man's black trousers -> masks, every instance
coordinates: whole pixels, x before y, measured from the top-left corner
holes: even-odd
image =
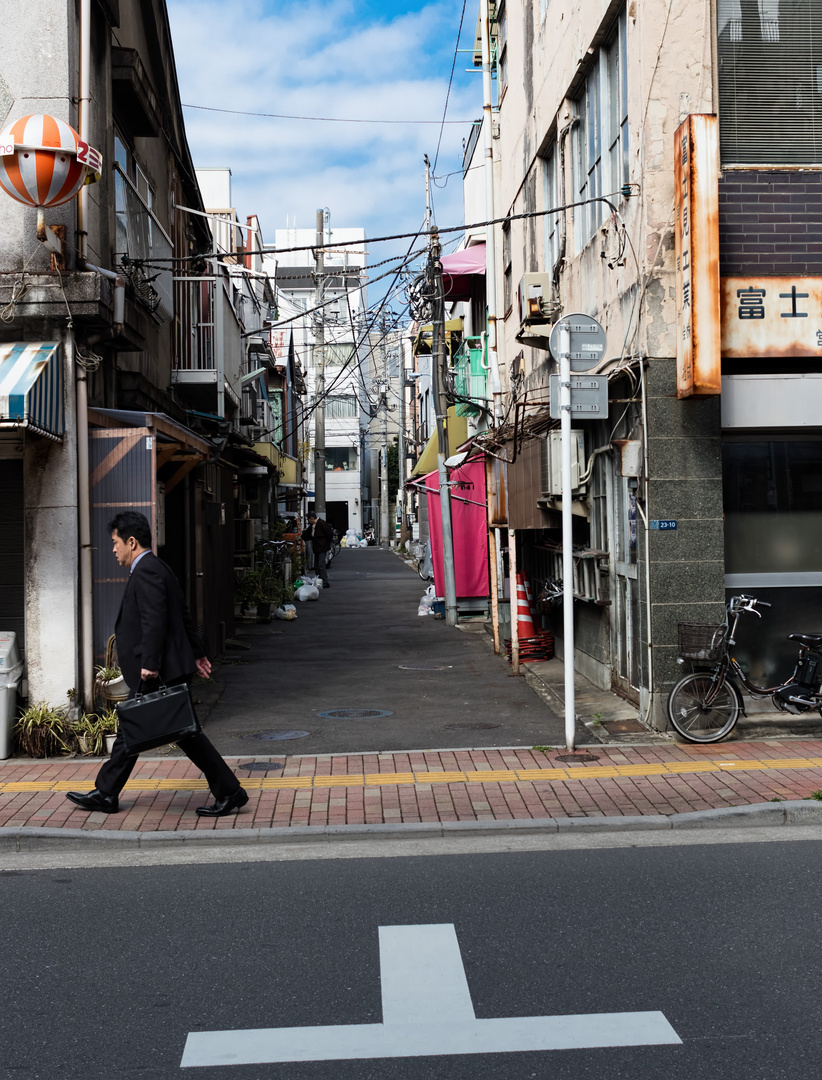
[[[236,776],[204,733],[200,732],[177,740],[177,744],[197,768],[204,774],[210,789],[217,801],[237,791],[240,785]],[[95,788],[103,794],[118,796],[129,778],[138,759],[138,755],[127,755],[124,749],[122,735],[118,732],[110,757],[102,766],[97,775]],[[185,680],[172,680],[169,686]]]

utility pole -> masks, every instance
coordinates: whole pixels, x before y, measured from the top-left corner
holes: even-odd
[[[386,321],[384,317],[380,320],[380,346],[382,365],[380,397],[382,412],[381,465],[380,520],[380,534],[381,548],[386,549],[390,548],[389,528],[390,520],[388,501],[388,400],[388,366],[386,344]]]
[[[324,519],[326,511],[325,438],[324,381],[324,316],[320,306],[323,300],[324,270],[323,246],[324,242],[324,210],[319,209],[316,213],[315,286],[315,310],[314,317],[314,343],[313,356],[315,375],[315,450],[314,455],[315,477],[315,513]]]
[[[445,462],[449,454],[447,423],[447,402],[444,383],[446,347],[445,342],[445,306],[441,264],[440,260],[441,248],[437,229],[432,229],[430,236],[430,263],[432,272],[430,276],[434,287],[434,298],[432,326],[432,377],[433,393],[436,409],[438,448],[437,456],[442,528],[442,539],[445,591],[446,623],[450,626],[456,626],[458,621],[456,595],[455,572],[450,490]]]

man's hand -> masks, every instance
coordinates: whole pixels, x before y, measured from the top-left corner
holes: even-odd
[[[145,681],[159,678],[159,671],[150,671],[146,669],[141,669],[141,679]]]
[[[205,656],[196,660],[196,668],[201,678],[206,679],[210,677],[212,667],[210,662]]]

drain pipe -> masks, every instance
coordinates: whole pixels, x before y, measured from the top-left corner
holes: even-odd
[[[650,579],[650,529],[649,482],[648,422],[645,371],[645,358],[640,358],[640,374],[643,424],[643,445],[644,495],[645,509],[640,508],[645,532],[645,548],[646,606],[648,674],[648,703],[644,723],[649,726],[653,707],[654,679],[653,646],[651,628],[651,617],[652,613]]]
[[[93,708],[93,626],[89,454],[87,372],[77,366],[75,374],[78,483],[78,514],[80,589],[81,677],[80,681],[84,703],[89,710]],[[89,143],[90,113],[90,70],[91,0],[80,0],[79,55],[78,133],[83,141]],[[84,268],[87,249],[88,188],[83,184],[78,195],[77,212],[77,249],[80,268]]]

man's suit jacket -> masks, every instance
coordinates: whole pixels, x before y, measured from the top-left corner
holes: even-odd
[[[139,687],[141,669],[159,671],[162,680],[166,682],[192,675],[196,670],[196,659],[205,656],[205,649],[186,607],[181,588],[171,568],[148,550],[139,560],[130,575],[115,625],[118,660],[126,682],[133,692]]]

